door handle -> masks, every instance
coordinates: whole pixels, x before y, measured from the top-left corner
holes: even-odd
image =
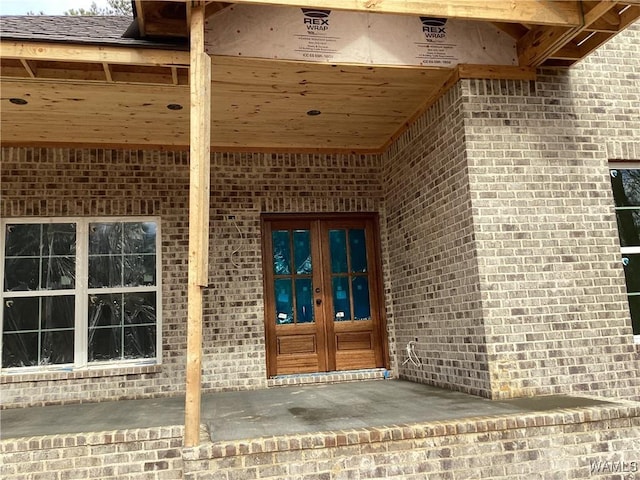
[[[323,300],[319,298],[317,299],[316,300],[316,305],[319,306],[321,305],[322,301]]]

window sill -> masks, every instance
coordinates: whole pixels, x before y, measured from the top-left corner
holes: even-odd
[[[48,381],[69,380],[102,377],[111,377],[127,375],[146,374],[160,373],[163,365],[157,364],[151,365],[138,365],[106,366],[98,368],[88,368],[76,369],[23,372],[2,372],[0,379],[0,384],[8,384],[26,382]]]

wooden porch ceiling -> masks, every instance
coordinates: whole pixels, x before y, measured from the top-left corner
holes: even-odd
[[[454,69],[442,68],[341,65],[213,56],[211,131],[212,149],[379,152],[458,77],[534,79],[537,66],[569,67],[640,17],[640,0],[567,2],[524,0],[516,2],[478,2],[474,0],[435,2],[397,0],[283,0],[276,2],[261,0],[239,0],[234,3],[294,5],[480,20],[493,23],[516,40],[520,67],[503,67],[462,65]],[[0,45],[2,91],[1,142],[6,145],[27,144],[141,145],[187,148],[189,143],[188,52],[134,48],[2,40]],[[136,1],[139,29],[144,37],[186,37],[191,1]],[[231,4],[206,2],[207,15],[214,15]],[[11,99],[25,99],[28,104],[11,104]],[[307,115],[311,110],[321,111],[321,115]]]

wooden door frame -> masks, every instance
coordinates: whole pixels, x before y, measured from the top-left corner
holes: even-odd
[[[268,254],[272,255],[272,251],[269,247],[270,243],[265,233],[267,222],[306,221],[312,222],[319,221],[342,221],[357,220],[370,221],[372,226],[373,257],[371,261],[371,266],[374,270],[375,282],[373,286],[375,302],[372,303],[371,308],[377,308],[379,320],[376,330],[377,336],[381,344],[380,349],[383,367],[389,370],[390,364],[384,289],[384,284],[382,264],[382,251],[380,231],[379,214],[375,212],[338,213],[262,213],[260,218],[261,228],[261,241],[263,297],[266,359],[267,373],[268,378],[276,375],[276,361],[275,354],[269,353],[277,351],[274,349],[276,340],[275,326],[268,316],[275,306],[272,298],[268,295],[266,280],[269,274],[267,270],[272,267]]]

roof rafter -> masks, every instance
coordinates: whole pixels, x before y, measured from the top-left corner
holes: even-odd
[[[0,50],[2,58],[9,58],[35,60],[58,61],[90,62],[116,64],[163,66],[189,66],[189,52],[154,49],[87,45],[34,42],[0,41]]]

